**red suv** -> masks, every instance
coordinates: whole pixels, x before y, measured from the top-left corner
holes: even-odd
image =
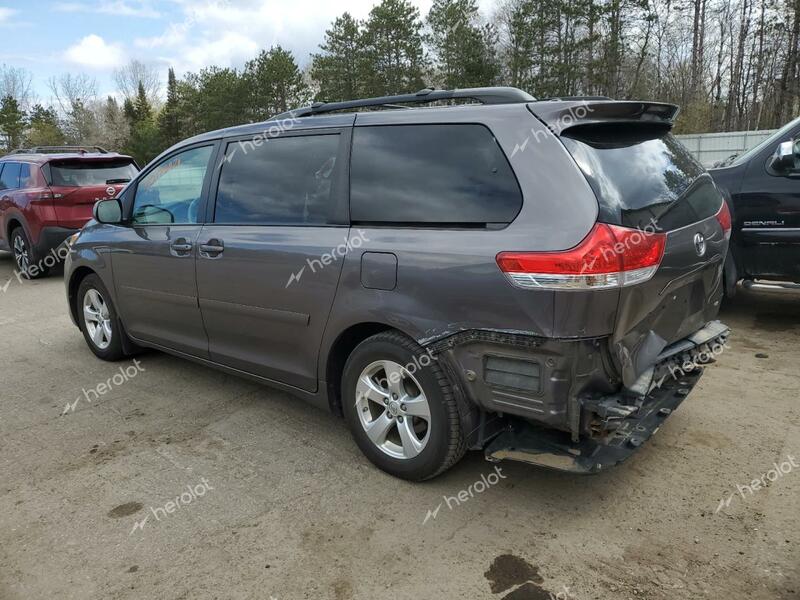
[[[50,269],[61,261],[56,250],[68,237],[75,233],[92,218],[92,208],[97,201],[113,197],[138,173],[138,167],[131,157],[105,151],[101,148],[75,148],[71,147],[49,148],[39,147],[27,150],[19,150],[0,158],[0,249],[7,249],[13,252],[20,275],[32,279],[46,275]]]

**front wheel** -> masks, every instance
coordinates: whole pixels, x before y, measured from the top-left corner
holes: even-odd
[[[109,293],[102,281],[97,275],[88,275],[80,284],[76,299],[79,325],[88,346],[97,357],[107,361],[114,361],[122,359],[125,355],[122,343],[122,333],[117,315]]]
[[[372,336],[357,346],[348,359],[343,373],[342,394],[344,415],[356,443],[369,460],[382,470],[400,478],[417,481],[433,478],[450,468],[464,455],[466,448],[455,397],[448,381],[437,361],[420,346],[400,333],[386,332]]]

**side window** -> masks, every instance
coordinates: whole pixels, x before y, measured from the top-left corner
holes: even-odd
[[[31,169],[31,165],[27,163],[20,163],[20,188],[24,189],[33,187],[35,183],[35,179],[33,176]]]
[[[215,211],[214,222],[226,224],[301,225],[330,223],[334,208],[331,196],[341,135],[335,134],[321,134],[266,139],[260,146],[246,142],[233,142],[228,145],[219,181]]]
[[[7,190],[17,189],[19,186],[20,163],[6,162],[3,167],[2,174],[0,174],[0,189]]]
[[[491,223],[506,224],[514,220],[522,205],[522,195],[515,176],[506,158],[490,131],[482,125],[438,125],[367,126],[354,128],[351,167],[351,218],[353,222],[440,226],[484,226]]]
[[[214,146],[205,146],[185,151],[166,159],[147,174],[138,184],[133,205],[132,221],[134,225],[159,224],[197,224],[202,195],[203,184],[212,152]]]

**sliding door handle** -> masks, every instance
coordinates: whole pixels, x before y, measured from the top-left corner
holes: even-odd
[[[200,245],[200,255],[207,258],[214,258],[220,256],[224,251],[224,243],[220,240],[216,239],[212,239],[205,243]]]

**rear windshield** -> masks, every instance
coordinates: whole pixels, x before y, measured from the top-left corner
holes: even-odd
[[[638,124],[622,126],[617,124],[576,127],[561,134],[563,142],[578,164],[597,196],[600,206],[600,220],[604,222],[643,229],[649,226],[667,230],[675,229],[713,216],[720,209],[722,199],[711,179],[697,160],[663,126]]]
[[[127,183],[139,172],[131,160],[101,161],[96,161],[56,163],[50,163],[51,185],[55,186],[78,187],[107,185],[117,183]]]

